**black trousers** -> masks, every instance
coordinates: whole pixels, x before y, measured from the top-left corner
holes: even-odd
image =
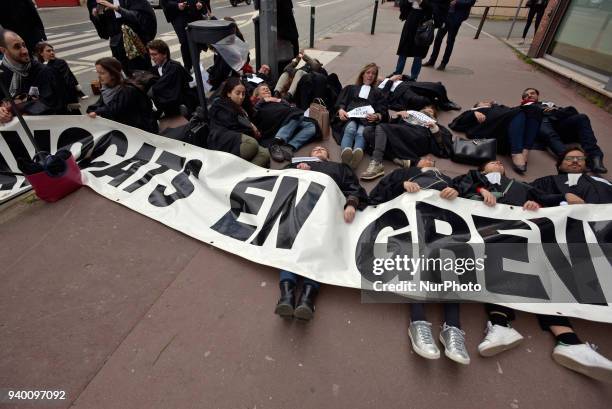
[[[535,26],[534,33],[537,32],[539,26],[544,13],[545,9],[544,7],[530,7],[528,12],[527,21],[523,32],[522,39],[526,38],[528,32],[533,20],[535,15]]]
[[[550,326],[564,326],[572,328],[572,325],[567,317],[547,315],[535,314],[542,330],[546,331],[550,331]],[[502,313],[507,316],[509,322],[515,320],[515,313],[513,309],[503,306],[491,304],[485,304],[485,309],[488,315],[490,315],[494,312],[498,312]]]
[[[441,63],[445,65],[448,64],[451,55],[453,50],[455,39],[459,30],[461,23],[451,23],[445,22],[443,26],[438,29],[436,35],[432,52],[428,60],[434,62],[437,60],[440,50],[442,42],[445,36],[448,35],[446,43],[446,47]]]
[[[171,23],[180,43],[180,48],[181,54],[183,61],[183,65],[188,72],[192,69],[193,65],[190,53],[186,30],[188,22],[186,18],[180,16],[171,22]]]
[[[557,156],[561,156],[566,150],[566,144],[578,142],[586,152],[589,157],[603,157],[603,153],[597,142],[596,138],[587,115],[583,114],[575,114],[557,121],[552,121],[550,117],[544,117],[540,126],[539,137]]]

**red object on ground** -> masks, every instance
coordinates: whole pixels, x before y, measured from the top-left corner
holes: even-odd
[[[66,165],[66,171],[60,176],[51,176],[45,171],[25,176],[28,181],[32,186],[37,196],[42,200],[49,202],[56,202],[76,190],[82,186],[81,175],[80,169],[75,160],[73,155],[69,155],[71,156],[65,161]]]
[[[80,5],[79,0],[36,0],[36,3],[39,8],[44,7],[63,7],[78,6]]]

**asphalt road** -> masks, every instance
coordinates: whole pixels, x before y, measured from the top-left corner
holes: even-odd
[[[82,7],[38,9],[46,29],[46,32],[50,43],[54,45],[58,57],[67,60],[70,66],[85,90],[89,93],[89,84],[95,77],[94,62],[102,57],[111,55],[107,41],[99,38],[87,15],[87,9]],[[294,12],[300,35],[300,41],[303,46],[307,46],[309,41],[310,19],[310,6],[316,6],[316,16],[315,39],[320,38],[331,32],[341,32],[351,28],[355,23],[366,16],[371,16],[374,4],[373,0],[311,0],[306,1],[294,1]],[[254,49],[254,31],[252,20],[258,13],[252,5],[248,6],[244,3],[236,7],[232,7],[228,0],[212,0],[213,13],[219,18],[230,16],[235,18],[250,47]],[[171,25],[167,22],[161,9],[156,9],[158,25],[157,36],[169,43],[173,59],[181,61],[180,46]],[[206,67],[211,61],[203,55],[202,61]]]

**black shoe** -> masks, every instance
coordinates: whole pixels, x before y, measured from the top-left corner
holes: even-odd
[[[310,284],[305,284],[302,291],[298,304],[294,311],[294,317],[301,320],[309,321],[313,316],[315,308],[314,302],[317,294],[317,289]]]
[[[288,145],[284,145],[280,146],[280,148],[283,154],[284,158],[284,160],[289,161],[291,161],[293,157],[295,151],[293,147],[292,146],[287,144]]]
[[[292,94],[288,92],[287,92],[284,99],[288,102],[292,103],[293,101],[294,103],[294,98]]]
[[[591,170],[591,172],[599,174],[603,174],[607,173],[607,168],[605,168],[602,162],[602,157],[600,156],[594,156],[589,158],[589,167]]]
[[[285,158],[285,156],[281,148],[281,145],[274,143],[269,148],[270,155],[272,159],[278,162],[284,162]]]
[[[90,97],[81,90],[78,90],[77,93],[78,97],[83,100],[88,98]]]
[[[429,60],[421,65],[424,67],[433,67],[435,65],[435,61]]]
[[[440,109],[446,111],[455,110],[459,111],[462,109],[459,105],[452,101],[449,101],[445,103],[439,105]]]
[[[276,90],[273,93],[273,97],[280,98],[281,98],[281,94],[280,91]]]
[[[295,297],[295,283],[291,281],[281,281],[279,284],[281,295],[276,305],[274,313],[284,318],[292,318],[294,313]]]
[[[180,115],[184,117],[185,119],[190,120],[191,116],[191,114],[187,106],[183,104],[182,103],[179,107],[179,111]]]
[[[443,71],[445,70],[446,66],[446,64],[442,63],[436,68],[436,70]]]
[[[514,163],[512,163],[512,166],[513,170],[519,174],[523,175],[526,171],[527,169],[527,165],[518,165]]]

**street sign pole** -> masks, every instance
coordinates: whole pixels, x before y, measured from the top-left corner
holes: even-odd
[[[271,75],[275,81],[278,77],[277,43],[277,15],[276,0],[261,0],[260,3],[259,13],[260,41],[260,49],[261,55],[257,56],[258,63],[270,65],[271,70]]]

